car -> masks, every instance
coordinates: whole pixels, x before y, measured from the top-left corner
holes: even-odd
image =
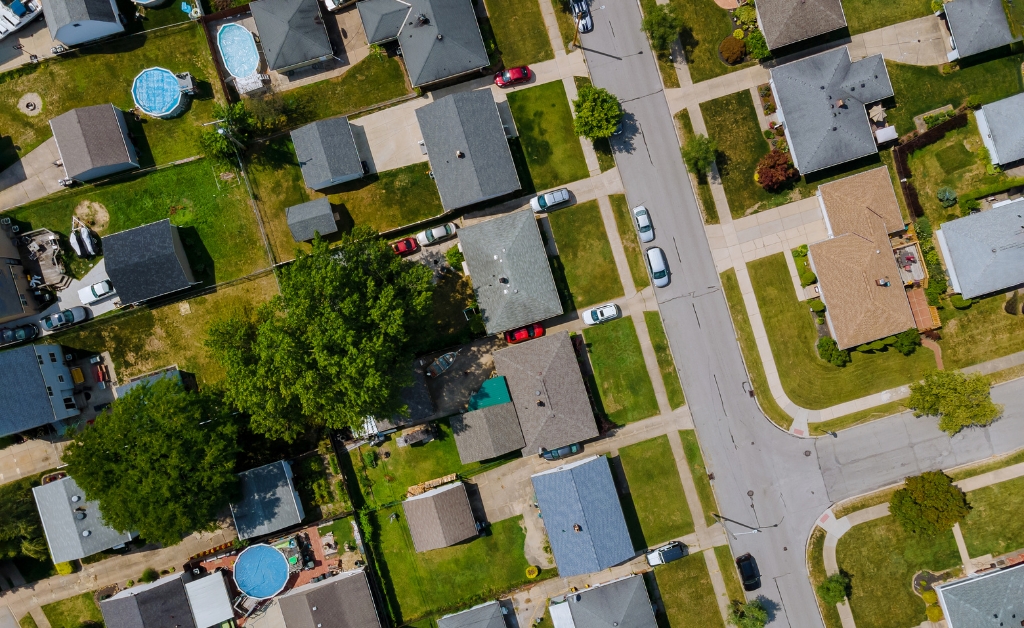
[[[22,342],[35,338],[38,334],[38,328],[33,324],[28,324],[10,328],[0,328],[0,346]]]
[[[651,567],[665,564],[682,558],[688,555],[688,546],[678,541],[674,541],[656,549],[652,550],[646,554],[646,560]]]
[[[621,317],[621,311],[618,305],[614,304],[605,304],[584,311],[581,315],[585,324],[590,325],[595,325]]]
[[[539,195],[530,201],[531,207],[535,213],[540,213],[551,210],[556,206],[560,205],[569,201],[571,197],[568,188],[562,188]]]
[[[106,297],[114,292],[111,282],[107,280],[104,280],[83,288],[78,291],[79,299],[83,305],[88,305]]]
[[[82,307],[72,307],[72,308],[55,313],[40,320],[40,324],[46,331],[51,331],[85,321],[88,317],[88,311]]]
[[[752,555],[748,553],[736,559],[737,567],[740,573],[742,583],[745,591],[754,591],[760,588],[761,584],[760,574],[757,565],[756,561]]]
[[[398,256],[407,256],[412,254],[419,250],[419,246],[415,238],[407,237],[391,244],[392,249]]]
[[[435,359],[428,367],[426,371],[426,376],[433,378],[437,377],[450,368],[454,362],[457,356],[457,352],[448,352]]]
[[[669,285],[669,275],[667,267],[667,261],[663,250],[658,247],[649,247],[646,252],[646,257],[649,269],[655,286],[661,288]]]
[[[495,85],[499,87],[508,87],[520,83],[527,82],[532,76],[530,69],[526,66],[521,66],[510,68],[497,72],[494,76]]]
[[[560,460],[581,452],[583,448],[579,443],[573,443],[575,444],[568,445],[552,450],[541,448],[538,455],[546,460],[553,461]]]
[[[504,336],[507,343],[514,344],[530,339],[540,337],[544,335],[544,328],[539,322],[519,329],[504,332]]]
[[[573,0],[571,3],[571,8],[574,19],[578,25],[578,29],[580,33],[590,33],[593,29],[593,21],[589,9],[587,0]]]
[[[414,237],[421,246],[427,246],[441,241],[456,235],[457,228],[454,223],[449,222],[426,230],[419,233]]]
[[[649,211],[642,205],[634,207],[632,211],[639,238],[642,243],[648,243],[654,240],[654,232]]]

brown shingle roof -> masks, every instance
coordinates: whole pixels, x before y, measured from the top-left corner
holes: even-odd
[[[903,230],[905,226],[887,167],[882,166],[874,169],[819,186],[819,188],[831,234],[837,236],[847,233],[858,233],[866,235],[873,230],[880,218],[888,234]]]
[[[496,457],[524,447],[525,443],[513,403],[512,402],[490,406],[451,418],[451,424],[460,458],[463,464],[467,464]]]
[[[421,552],[450,546],[477,535],[475,523],[464,484],[460,482],[438,488],[408,499],[402,503],[416,551]]]
[[[304,585],[281,596],[278,601],[286,628],[380,628],[381,624],[376,610],[365,569],[343,573],[321,582]]]
[[[847,23],[840,0],[759,0],[756,5],[761,29],[769,48],[774,49],[845,27]]]

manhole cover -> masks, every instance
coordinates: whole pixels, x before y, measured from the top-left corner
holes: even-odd
[[[804,453],[805,457],[810,457],[811,455],[811,451],[809,450],[805,450]]]
[[[754,493],[754,491],[752,490],[748,490],[747,493],[748,497],[753,497]]]

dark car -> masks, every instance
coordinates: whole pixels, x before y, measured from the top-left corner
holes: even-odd
[[[392,250],[398,255],[403,257],[414,253],[420,248],[415,238],[409,237],[395,242],[391,244]]]
[[[736,559],[736,564],[741,576],[742,583],[745,591],[754,591],[760,588],[761,584],[761,580],[756,561],[752,555],[748,553]]]
[[[28,324],[12,328],[4,328],[0,329],[0,346],[26,341],[35,338],[38,334],[38,328],[34,325]]]
[[[530,69],[526,66],[521,66],[510,68],[497,72],[494,76],[495,85],[499,87],[506,87],[520,83],[526,82],[532,77]]]
[[[519,329],[510,331],[506,331],[504,335],[506,342],[510,344],[515,344],[530,339],[540,337],[544,335],[544,328],[539,322]]]
[[[539,454],[542,458],[550,461],[554,461],[569,457],[582,451],[582,445],[577,443],[558,448],[554,450],[540,449]]]

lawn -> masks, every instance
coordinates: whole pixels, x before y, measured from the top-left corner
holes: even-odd
[[[946,473],[956,482],[965,479],[1024,462],[1024,450],[1018,450],[1016,452],[984,461],[980,463],[961,468]]]
[[[719,224],[718,212],[707,176],[699,174],[691,173],[697,182],[697,198],[700,204],[706,224]],[[675,115],[679,126],[681,139],[683,146],[695,136],[691,118],[687,110],[683,109]]]
[[[1007,295],[1000,294],[978,300],[968,310],[957,310],[948,305],[941,311],[944,325],[940,344],[946,368],[961,368],[981,362],[1024,350],[1024,316],[1009,315],[1003,309]]]
[[[636,231],[634,220],[624,194],[614,194],[609,196],[620,240],[624,248],[632,279],[636,290],[640,291],[650,286],[650,279]]]
[[[653,346],[671,409],[675,409],[685,404],[684,395],[669,344],[659,312],[655,311],[645,311],[644,316],[648,331],[648,334]]]
[[[679,88],[680,84],[677,72],[669,54],[664,54],[658,51],[653,51],[662,80],[663,84],[665,88]],[[657,4],[656,0],[642,0],[641,7],[644,14],[647,14]]]
[[[679,432],[688,466],[701,504],[706,525],[710,527],[716,523],[716,519],[711,515],[718,512],[716,500],[699,444],[694,430],[680,430]]]
[[[893,2],[889,0],[843,0],[842,5],[850,35],[854,35],[907,21],[932,14],[931,4],[930,0],[903,0],[899,2]]]
[[[264,228],[276,261],[281,262],[293,259],[298,249],[309,253],[311,244],[295,242],[288,227],[285,209],[310,200],[309,190],[305,186],[290,137],[284,136],[266,143],[257,144],[250,152],[246,169],[255,193]]]
[[[652,547],[673,539],[687,535],[694,531],[693,519],[687,505],[678,469],[667,436],[663,435],[619,449],[619,457],[629,486],[629,490],[642,530],[646,547]]]
[[[503,65],[507,68],[550,60],[554,56],[542,16],[538,0],[527,0],[519,2],[508,0],[485,0],[486,10],[497,42]]]
[[[973,557],[979,557],[988,554],[998,556],[1024,547],[1024,528],[1020,517],[1021,507],[1024,502],[1024,478],[1016,478],[972,491],[967,495],[971,510],[961,528],[969,554]]]
[[[129,129],[137,138],[142,166],[162,164],[199,154],[200,124],[211,120],[214,97],[222,100],[219,83],[201,27],[189,24],[154,32],[123,37],[8,72],[0,76],[0,167],[0,171],[53,135],[47,121],[73,108],[106,103],[128,110],[134,106],[131,91],[132,81],[141,70],[158,65],[176,72],[190,72],[196,78],[203,96],[194,100],[183,115],[167,120],[144,117],[140,123],[127,115]],[[23,94],[37,92],[43,101],[42,113],[32,117],[24,116],[16,106]]]
[[[19,624],[21,628],[38,628],[38,625],[35,620],[30,614],[27,614],[19,620]]]
[[[724,627],[703,553],[696,553],[676,561],[657,567],[654,571],[670,628],[703,628]]]
[[[103,618],[91,592],[87,592],[80,595],[42,606],[42,610],[52,628],[77,628],[92,623],[103,626]]]
[[[907,409],[901,401],[894,401],[877,406],[845,415],[829,420],[810,424],[810,435],[815,436],[821,436],[831,432],[849,428],[854,426],[903,412]]]
[[[936,572],[946,570],[960,565],[960,559],[951,530],[934,537],[906,533],[891,515],[852,527],[841,539],[836,550],[839,569],[850,574],[852,593],[849,603],[858,628],[891,628],[895,626],[916,626],[925,620],[925,603],[912,591],[912,578],[918,571],[925,570]]]
[[[619,426],[657,415],[659,410],[652,383],[649,378],[634,324],[630,316],[588,328],[583,332],[592,364],[601,406],[608,419]]]
[[[597,157],[600,170],[603,173],[615,167],[614,157],[611,148],[609,138],[600,138],[592,142],[593,147]],[[591,80],[587,77],[573,76],[577,90],[585,85],[592,85]]]
[[[739,577],[735,561],[728,545],[714,546],[714,553],[721,573],[725,582],[728,597],[730,601],[745,602],[745,595]]]
[[[825,530],[815,525],[807,546],[807,560],[811,585],[816,588],[827,577],[825,569],[823,553],[826,534]],[[836,605],[826,606],[816,595],[816,600],[824,620],[825,628],[842,628],[842,623]]]
[[[565,276],[576,307],[581,308],[605,302],[623,296],[623,289],[597,201],[592,200],[554,211],[547,216],[565,272]]]
[[[519,133],[519,138],[534,186],[538,190],[544,190],[589,177],[589,172],[579,139],[574,130],[572,114],[563,83],[560,80],[508,93],[508,103]]]
[[[353,517],[349,516],[334,520],[328,525],[317,528],[321,537],[329,533],[333,533],[338,546],[342,548],[347,544],[355,546],[355,541],[352,526]]]
[[[748,269],[783,387],[787,395],[795,404],[808,409],[819,409],[920,380],[929,371],[936,368],[932,351],[920,349],[907,358],[893,349],[873,354],[851,351],[851,363],[842,368],[831,365],[818,357],[816,349],[817,333],[806,304],[798,302],[784,257],[784,252],[749,263]]]
[[[542,2],[550,2],[553,6],[556,19],[566,52],[570,52],[570,48],[576,36],[576,27],[574,19],[572,15],[569,0],[539,0]]]
[[[754,61],[734,66],[728,66],[719,58],[718,45],[733,32],[733,26],[728,11],[721,8],[712,0],[671,0],[684,24],[680,37],[693,83],[721,76],[754,65]]]
[[[753,179],[759,159],[769,152],[769,145],[763,137],[753,100],[748,89],[702,103],[700,109],[710,137],[716,140],[719,150],[717,164],[731,214],[735,218],[743,217],[759,203],[770,203],[782,194],[772,194],[760,187]]]
[[[129,0],[118,0],[117,5],[122,14],[130,20],[126,28],[126,33],[134,33],[147,30],[151,30],[189,21],[189,15],[181,10],[180,3],[172,3],[164,5],[158,8],[144,7],[135,4]],[[135,19],[136,13],[142,13],[142,18]]]

